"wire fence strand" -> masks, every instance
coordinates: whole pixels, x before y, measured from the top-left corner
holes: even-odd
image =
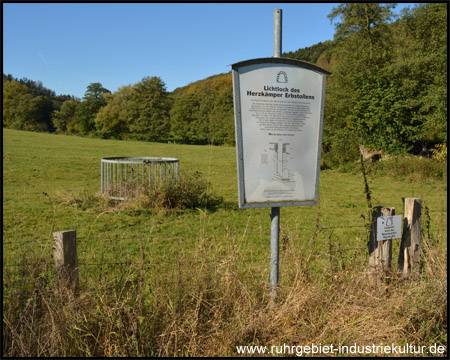
[[[103,258],[105,250],[112,251],[112,257],[121,257],[123,253],[119,254],[123,249],[114,249],[114,246],[121,242],[136,241],[142,241],[147,244],[155,240],[172,240],[176,239],[187,240],[206,239],[220,236],[231,237],[245,237],[255,235],[269,236],[270,229],[255,228],[242,231],[234,231],[230,230],[214,232],[203,232],[192,234],[181,234],[171,235],[153,234],[145,236],[100,236],[96,238],[88,236],[78,236],[80,248],[77,253],[83,254],[89,251],[82,249],[84,244],[97,241],[109,241],[113,244],[113,248],[104,246],[100,261],[89,262],[83,259],[84,254],[78,263],[78,269],[97,267],[102,269],[114,267],[125,266],[129,269],[142,269],[156,268],[162,265],[170,265],[183,263],[194,264],[206,263],[220,265],[235,261],[246,264],[250,263],[269,262],[271,256],[255,256],[251,253],[246,255],[233,253],[215,254],[216,258],[195,258],[195,253],[176,252],[165,256],[170,256],[170,258],[160,256],[153,258],[151,249],[146,248],[145,250],[150,256],[145,264],[140,257],[139,250],[124,261],[111,261]],[[31,272],[39,265],[54,265],[50,246],[48,251],[31,263],[25,260],[31,253],[24,253],[18,256],[24,261],[8,263],[3,262],[4,276],[3,291],[5,296],[18,295],[25,292],[24,286],[30,278],[26,278],[27,274]],[[348,253],[369,252],[366,244],[359,246],[341,247],[340,243],[334,244],[330,242],[328,250],[323,248],[319,249],[309,248],[310,256],[332,259],[340,258],[347,260],[356,256]],[[286,233],[288,237],[296,233],[308,231],[313,233],[316,239],[320,233],[332,232],[326,235],[330,240],[334,230],[349,230],[356,238],[355,230],[359,233],[367,233],[367,224],[361,223],[342,226],[321,226],[296,228],[282,227],[280,233]],[[52,236],[42,234],[30,233],[26,235],[21,235],[24,240],[12,241],[3,241],[4,246],[10,245],[19,246],[28,244],[37,243],[41,246],[48,246],[52,244]],[[424,228],[423,233],[429,237],[432,234],[446,232],[440,228]],[[20,280],[12,282],[5,281],[5,269],[10,277],[19,276]],[[427,213],[446,213],[446,211],[432,210],[427,209]],[[284,251],[280,256],[282,262],[286,255]],[[14,269],[17,271],[11,271],[7,269]],[[20,291],[7,291],[12,289]]]

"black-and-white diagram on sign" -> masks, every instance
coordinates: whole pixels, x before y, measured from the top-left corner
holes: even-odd
[[[273,151],[273,180],[275,180],[287,184],[291,183],[295,188],[295,183],[293,183],[293,174],[290,169],[288,160],[290,155],[288,147],[289,143],[284,143],[281,141],[279,142],[271,143],[272,147],[269,149]]]
[[[279,199],[288,199],[294,197],[303,197],[308,196],[312,197],[314,194],[314,188],[308,185],[309,178],[305,185],[305,175],[301,175],[300,170],[292,154],[296,151],[290,143],[279,139],[278,141],[270,142],[265,145],[260,155],[260,161],[258,168],[260,172],[266,174],[263,178],[259,178],[259,183],[254,191],[247,194],[250,201],[261,198],[270,199],[276,198]]]

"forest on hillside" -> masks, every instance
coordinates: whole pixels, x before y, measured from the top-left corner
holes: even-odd
[[[336,29],[334,39],[292,52],[282,54],[282,56],[311,62],[332,72],[327,78],[323,135],[323,150],[331,164],[339,164],[358,157],[358,144],[392,154],[417,153],[425,143],[447,143],[447,3],[428,3],[405,9],[397,19],[392,12],[395,3],[342,3],[328,15]],[[3,74],[3,127],[33,131],[43,131],[115,139],[135,139],[144,141],[173,142],[191,144],[234,145],[234,117],[231,73],[216,75],[168,92],[163,80],[159,76],[146,77],[136,84],[125,85],[113,93],[95,81],[88,86],[82,100],[66,95],[57,95],[39,82]]]

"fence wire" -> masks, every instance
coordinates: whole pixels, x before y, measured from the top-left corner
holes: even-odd
[[[35,243],[41,247],[43,256],[37,258],[35,262],[27,262],[30,253],[24,253],[18,256],[24,260],[7,264],[3,258],[4,279],[3,284],[4,296],[20,295],[26,293],[26,284],[30,285],[27,277],[28,273],[40,265],[53,266],[53,260],[51,248],[53,242],[52,235],[29,233],[21,235],[24,240],[10,241],[4,241],[2,246],[23,246]],[[240,254],[226,254],[221,258],[211,259],[202,259],[188,258],[189,254],[181,252],[171,254],[172,259],[161,257],[156,259],[151,257],[151,249],[145,249],[145,253],[150,254],[150,258],[146,257],[147,263],[143,263],[138,253],[131,255],[135,261],[130,260],[122,261],[104,261],[102,252],[102,260],[93,262],[83,261],[83,255],[79,259],[78,265],[79,269],[97,267],[101,269],[122,266],[134,266],[136,270],[154,268],[163,265],[171,265],[181,263],[197,264],[201,263],[216,264],[224,264],[232,260],[241,263],[257,263],[270,261],[270,256],[254,256],[250,253],[250,258],[245,258]],[[96,238],[85,236],[77,237],[81,249],[83,244],[98,240],[107,241],[141,241],[146,245],[155,240],[168,240],[181,239],[185,240],[206,239],[220,236],[225,237],[245,237],[255,235],[270,236],[270,229],[247,229],[243,231],[236,231],[202,232],[194,234],[158,235],[128,237],[118,236],[111,237],[103,236]],[[312,232],[314,239],[325,232],[332,232],[326,236],[330,238],[335,230],[349,230],[354,236],[358,237],[356,233],[360,234],[368,232],[365,223],[342,226],[322,226],[318,225],[311,227],[294,228],[284,227],[280,228],[280,235],[296,233],[307,231]],[[310,256],[328,259],[343,258],[343,254],[368,252],[367,245],[344,247],[339,244],[328,243],[329,249],[309,249],[311,252]],[[439,228],[424,228],[422,232],[426,235],[445,232]],[[427,209],[427,213],[438,213],[445,214],[445,211]],[[8,283],[4,281],[14,276],[20,279]],[[38,290],[42,293],[51,293],[52,290]],[[87,250],[79,249],[78,254],[84,254]],[[103,247],[103,251],[108,249],[113,251],[117,250],[109,247]],[[350,255],[344,255],[348,260]],[[282,240],[280,236],[280,250]],[[280,258],[286,255],[280,254]],[[16,271],[8,271],[12,268]],[[105,276],[104,272],[99,276]],[[107,281],[115,281],[113,278]],[[112,253],[113,257],[118,255]]]
[[[252,230],[243,232],[227,231],[211,233],[199,233],[186,236],[185,234],[171,235],[170,236],[164,235],[152,235],[148,237],[143,237],[149,240],[154,239],[177,239],[181,238],[190,239],[196,239],[202,237],[227,236],[240,236],[258,234],[271,234],[269,229],[264,230]],[[301,231],[316,231],[320,232],[324,231],[342,229],[351,229],[358,228],[365,231],[365,226],[360,224],[357,225],[317,227],[319,228],[311,227],[302,227],[301,229],[285,228],[279,229],[282,231],[296,232]],[[52,236],[46,236],[40,240],[36,239],[21,241],[3,241],[3,245],[8,245],[17,244],[21,245],[31,243],[39,243],[43,246],[47,241],[52,242]],[[97,238],[89,238],[82,236],[77,236],[77,240],[94,241],[98,239],[105,239],[102,235]],[[137,236],[135,237],[120,237],[121,240],[129,241],[144,238]],[[441,229],[430,229],[426,232],[441,232]],[[428,211],[430,212],[445,213],[447,211]],[[111,239],[113,238],[106,238]]]

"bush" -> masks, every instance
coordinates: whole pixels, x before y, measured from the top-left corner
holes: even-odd
[[[437,144],[431,151],[433,159],[435,159],[441,161],[446,161],[447,159],[447,145],[445,144]]]
[[[372,162],[368,161],[366,164],[366,170],[368,174],[375,174],[383,176],[388,176],[399,177],[403,179],[417,180],[424,179],[434,179],[445,180],[447,176],[447,163],[436,159],[431,159],[422,157],[404,156],[395,156],[376,162]]]
[[[186,173],[180,175],[178,179],[170,179],[166,181],[158,183],[154,186],[149,187],[147,186],[141,191],[141,195],[137,197],[134,201],[139,203],[140,207],[148,209],[173,209],[178,210],[202,208],[213,208],[222,202],[222,198],[215,195],[210,192],[210,186],[209,182],[203,179],[201,173],[195,172],[194,174]]]
[[[344,141],[334,143],[328,150],[322,153],[321,166],[321,170],[338,168],[344,164],[354,162],[358,162],[360,154],[358,146],[355,141],[349,141],[347,145]]]

